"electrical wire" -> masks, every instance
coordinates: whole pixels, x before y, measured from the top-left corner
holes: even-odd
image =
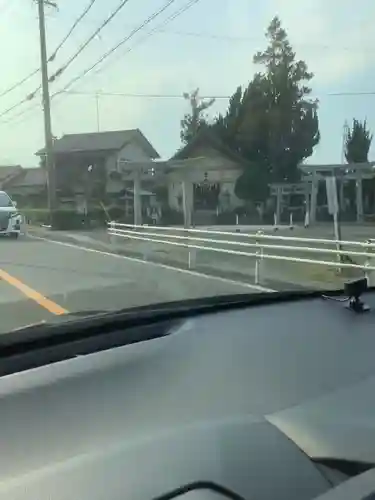
[[[39,108],[42,106],[38,103],[34,103],[30,106],[28,107],[23,109],[19,112],[14,115],[12,115],[9,119],[1,121],[1,124],[15,123],[16,124],[22,123],[24,120],[19,121],[19,122],[13,120],[18,120],[16,119],[20,117],[27,114],[37,108]]]
[[[156,11],[151,15],[136,28],[132,30],[130,34],[105,53],[93,64],[81,73],[68,82],[63,88],[52,95],[51,98],[53,98],[58,95],[61,94],[76,82],[81,79],[94,69],[106,59],[121,46],[133,36],[140,31],[151,22],[158,16],[164,12],[168,7],[177,0],[168,0],[161,8]]]
[[[91,9],[96,1],[97,0],[90,0],[89,4],[88,4],[84,10],[78,17],[74,22],[72,26],[68,32],[56,48],[52,55],[49,59],[49,62],[54,60],[57,54],[72,34],[75,29],[88,13]]]
[[[92,34],[79,48],[68,60],[65,64],[58,69],[49,79],[50,82],[54,81],[58,77],[62,74],[93,40],[115,17],[128,2],[130,0],[122,0],[118,6],[111,14]]]
[[[180,99],[184,99],[183,93],[179,94],[142,94],[114,92],[96,92],[74,91],[70,91],[68,90],[63,93],[74,95],[100,96],[126,97],[133,98],[143,98]],[[205,95],[200,98],[207,99],[228,99],[232,96],[228,95],[211,95],[209,96]]]
[[[262,39],[258,37],[240,36],[225,35],[203,32],[194,32],[178,30],[160,30],[161,33],[185,37],[202,38],[237,43],[256,42],[263,43]],[[303,47],[308,49],[325,50],[330,50],[350,52],[357,52],[374,53],[374,49],[368,48],[361,46],[354,47],[344,46],[338,46],[327,44],[306,43],[297,41],[292,44],[297,47]]]
[[[332,296],[324,295],[320,296],[325,300],[330,300],[338,302],[348,302],[350,299],[350,297],[346,297],[340,298]]]
[[[90,10],[96,1],[97,0],[90,0],[89,4],[74,22],[72,26],[68,32],[62,40],[55,49],[52,54],[48,59],[48,62],[52,62],[56,57],[59,51],[70,37],[75,29],[87,14]],[[6,95],[22,85],[27,81],[40,72],[40,68],[37,68],[22,79],[0,93],[0,98]],[[34,91],[35,92],[41,88],[41,85]]]
[[[133,46],[129,48],[122,54],[119,57],[103,67],[99,68],[95,73],[96,75],[102,71],[110,65],[114,63],[131,51],[139,45],[145,41],[154,34],[160,31],[160,29],[167,25],[185,12],[201,0],[190,0],[188,3],[181,7],[164,20],[162,23],[151,30],[142,38],[136,42]]]
[[[38,88],[27,96],[22,100],[18,102],[12,106],[0,113],[0,118],[4,116],[15,109],[34,98],[39,88]]]
[[[72,91],[67,90],[63,92],[67,94],[78,95],[92,95],[94,96],[99,95],[107,96],[137,98],[183,98],[182,94],[139,94],[133,93],[111,92],[100,91],[100,92]],[[375,91],[359,91],[357,92],[354,91],[350,92],[340,92],[319,94],[319,97],[335,97],[366,96],[375,96]],[[209,95],[201,96],[202,98],[213,99],[230,99],[233,95]],[[129,51],[133,49],[133,47],[129,49]]]
[[[38,68],[19,81],[15,84],[5,90],[1,93],[0,94],[0,98],[6,95],[12,91],[20,86],[31,78],[35,75],[41,70]]]
[[[87,74],[109,56],[122,45],[138,32],[140,31],[157,17],[165,11],[165,10],[177,0],[168,0],[164,5],[152,14],[136,28],[126,37],[104,54],[95,63],[65,85],[64,88],[51,95],[51,99],[52,99],[59,95],[63,95],[68,88]],[[0,114],[0,118],[23,104],[30,100],[30,96],[35,97],[36,92],[40,89],[40,85],[34,92],[24,99],[2,113]],[[200,0],[190,0],[190,1],[167,19],[173,18],[173,19],[199,1]],[[123,0],[120,5],[125,5],[127,0]],[[25,113],[20,113],[15,116],[17,117]],[[119,6],[114,12],[118,11]],[[148,37],[153,31],[146,36]]]

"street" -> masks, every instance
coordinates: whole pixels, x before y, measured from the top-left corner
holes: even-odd
[[[224,278],[206,276],[197,272],[175,269],[166,265],[142,261],[96,249],[84,248],[80,246],[62,242],[53,242],[24,235],[17,241],[1,238],[0,243],[0,309],[1,319],[0,333],[7,333],[11,330],[42,321],[49,321],[65,314],[83,311],[106,311],[159,302],[232,293],[254,293],[268,290],[262,288]]]

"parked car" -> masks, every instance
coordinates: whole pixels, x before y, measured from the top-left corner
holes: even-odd
[[[22,216],[17,209],[16,202],[12,200],[8,194],[4,191],[0,191],[0,235],[8,236],[17,239],[21,231]]]

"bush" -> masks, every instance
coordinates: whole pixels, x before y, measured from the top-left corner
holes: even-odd
[[[81,214],[77,214],[75,210],[71,209],[57,209],[54,213],[54,220],[53,229],[64,230],[74,229],[78,229],[87,226],[88,224],[87,216]]]
[[[236,216],[235,212],[221,212],[223,213],[219,213],[217,217],[217,223],[220,225],[232,225],[236,223]]]
[[[119,221],[124,218],[124,208],[122,207],[114,206],[110,208],[109,207],[108,213],[109,211],[110,219],[113,221]],[[133,218],[132,215],[131,218]]]
[[[107,222],[107,216],[101,208],[92,208],[87,215],[77,213],[75,209],[71,208],[60,208],[54,211],[54,229],[63,230],[67,230],[87,228],[101,226],[105,226]],[[25,218],[27,223],[34,225],[50,224],[50,215],[49,210],[45,208],[41,209],[34,209],[26,208],[19,210]]]
[[[184,217],[183,213],[170,208],[165,208],[162,212],[161,222],[160,220],[161,225],[183,225],[184,223]]]
[[[27,223],[37,225],[45,224],[49,224],[49,220],[50,218],[48,209],[44,208],[37,209],[35,208],[23,208],[25,209],[20,208],[20,213],[24,216]]]

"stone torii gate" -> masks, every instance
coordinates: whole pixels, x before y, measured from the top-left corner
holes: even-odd
[[[370,179],[375,177],[375,162],[369,162],[365,163],[338,164],[314,165],[298,165],[303,175],[303,180],[311,186],[310,191],[311,198],[309,215],[310,223],[316,223],[317,198],[319,182],[325,180],[327,176],[332,176],[345,181],[354,181],[356,188],[356,202],[357,222],[362,222],[364,214],[363,207],[363,192],[362,181],[365,179]],[[343,189],[343,184],[341,181],[341,187],[339,195],[339,207],[343,207],[344,194]]]

